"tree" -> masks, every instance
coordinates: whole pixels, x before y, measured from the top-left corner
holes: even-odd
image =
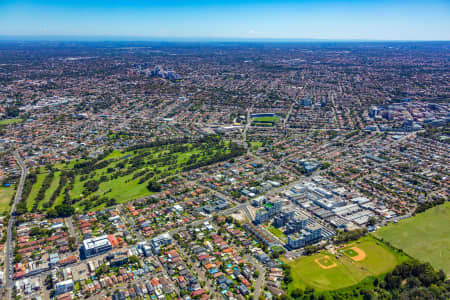
[[[416,277],[410,277],[409,279],[408,277],[407,283],[409,288],[412,288],[419,287],[421,284],[420,280]]]
[[[117,200],[115,198],[111,198],[106,201],[107,206],[113,206],[117,204]]]
[[[76,241],[75,237],[69,237],[68,240],[68,245],[71,251],[75,251],[76,249]]]
[[[147,189],[151,192],[160,192],[161,190],[161,186],[158,182],[154,181],[149,181],[148,186],[147,184]]]
[[[86,187],[87,192],[92,193],[98,190],[99,186],[99,182],[98,182],[94,180],[88,180],[84,185],[85,189]]]
[[[128,258],[129,263],[134,264],[138,264],[140,267],[140,262],[139,258],[135,255],[133,255]]]
[[[351,231],[345,232],[340,232],[335,239],[337,243],[347,243],[345,242],[356,240],[363,236],[367,233],[367,229],[365,228],[363,229],[356,229]]]
[[[377,221],[375,217],[373,216],[368,219],[368,223],[367,224],[371,226],[374,226],[375,225]]]
[[[393,275],[390,273],[385,276],[385,278],[386,288],[389,290],[393,290],[399,288],[402,280],[400,276]]]
[[[373,299],[375,295],[374,295],[373,291],[372,291],[368,289],[365,289],[361,290],[360,294],[362,295],[364,300],[369,300]]]
[[[109,267],[105,264],[101,264],[95,271],[96,276],[98,277],[102,274],[106,273],[108,271]]]
[[[327,169],[331,166],[331,163],[326,161],[325,163],[324,161],[321,165],[321,168],[322,170]]]
[[[16,213],[17,215],[21,215],[27,212],[26,202],[25,204],[25,202],[21,202],[17,204],[16,209]]]
[[[293,280],[291,273],[290,272],[286,274],[283,279],[284,283],[288,284],[292,282]]]
[[[20,112],[18,108],[19,107],[13,106],[8,106],[5,111],[5,112],[8,117],[14,118],[19,116],[19,112]]]
[[[295,299],[300,298],[302,297],[304,292],[302,292],[304,291],[298,288],[294,289],[291,293],[291,297]]]
[[[73,215],[75,211],[75,209],[71,206],[67,204],[60,204],[62,205],[57,205],[55,208],[57,213],[59,217],[67,217]]]
[[[44,284],[46,285],[47,289],[52,289],[52,279],[51,275],[47,275],[45,279]]]
[[[41,229],[38,227],[34,227],[32,228],[31,229],[29,235],[31,236],[35,236],[40,234],[41,233]]]
[[[445,281],[446,277],[446,276],[445,272],[441,269],[440,269],[437,274],[438,277],[440,281]]]
[[[52,208],[50,208],[48,209],[46,214],[48,218],[55,218],[59,215],[58,214],[56,210],[57,209]]]
[[[15,263],[19,263],[22,259],[22,255],[19,253],[17,253],[14,258],[14,261]]]
[[[310,255],[320,250],[320,247],[312,245],[307,245],[309,246],[305,246],[304,249],[306,255]]]

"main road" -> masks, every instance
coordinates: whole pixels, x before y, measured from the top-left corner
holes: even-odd
[[[251,152],[250,151],[250,148],[247,142],[247,132],[249,128],[251,125],[251,112],[253,108],[253,104],[251,107],[247,109],[246,122],[247,122],[242,133],[242,139],[244,147],[247,149],[247,153]]]
[[[17,204],[21,201],[23,188],[27,175],[27,169],[22,159],[17,151],[14,151],[14,157],[21,169],[21,177],[18,185],[16,191],[15,197],[10,212],[10,218],[8,223],[7,232],[7,238],[4,256],[5,258],[5,272],[6,278],[5,283],[6,291],[6,299],[11,299],[12,293],[13,282],[12,278],[13,274],[13,261],[14,249],[13,232],[13,228],[15,221],[16,208]]]

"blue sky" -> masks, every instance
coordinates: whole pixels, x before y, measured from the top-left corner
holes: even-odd
[[[169,0],[148,1],[130,0],[74,1],[70,0],[38,1],[34,0],[26,1],[0,0],[0,36],[79,36],[152,38],[225,38],[258,39],[270,38],[281,39],[356,39],[379,40],[450,40],[450,0],[435,0],[421,1],[411,0],[345,1],[341,0],[275,1],[240,1],[230,0],[226,1],[206,0],[189,1]]]

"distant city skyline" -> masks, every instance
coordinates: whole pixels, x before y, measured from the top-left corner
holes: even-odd
[[[161,40],[177,39],[260,40],[268,39],[285,40],[419,40],[450,40],[450,2],[442,0],[418,1],[414,0],[382,1],[326,1],[322,0],[312,1],[275,1],[271,0],[257,1],[216,1],[212,0],[182,1],[142,1],[138,0],[98,1],[57,1],[53,0],[7,1],[0,0],[0,38],[47,39],[62,40],[66,39],[119,40],[123,39],[144,40],[148,39]]]

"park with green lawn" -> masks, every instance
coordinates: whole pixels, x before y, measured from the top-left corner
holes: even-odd
[[[161,181],[182,172],[205,166],[241,155],[245,152],[243,148],[229,141],[224,140],[218,136],[207,136],[196,140],[184,139],[149,143],[149,144],[133,146],[123,151],[110,150],[95,158],[85,158],[68,162],[40,168],[30,175],[27,181],[31,186],[25,189],[26,211],[44,211],[62,204],[73,206],[77,210],[87,211],[94,210],[144,197],[160,191],[163,186]]]
[[[22,119],[18,118],[15,118],[11,119],[4,119],[0,120],[0,126],[3,125],[7,125],[19,123],[23,121]]]
[[[14,195],[15,191],[15,187],[14,185],[6,186],[2,186],[4,185],[0,186],[0,214],[4,214],[9,212],[11,199]]]
[[[448,201],[443,204],[436,206],[414,216],[389,225],[381,228],[376,231],[375,235],[387,241],[395,247],[403,250],[411,256],[422,261],[429,262],[437,270],[442,269],[449,276],[450,272],[450,203]]]
[[[249,143],[251,150],[256,150],[261,147],[262,147],[263,143],[262,141],[250,141]]]
[[[287,287],[290,292],[297,289],[313,288],[318,291],[323,291],[336,290],[355,285],[359,283],[368,277],[377,276],[392,271],[396,265],[411,259],[407,255],[384,244],[371,236],[366,236],[339,249],[334,254],[330,251],[326,251],[308,256],[303,256],[294,260],[281,259],[284,263],[290,266],[292,280]]]
[[[279,229],[273,226],[273,225],[269,225],[265,228],[276,237],[282,241],[285,242],[287,242],[287,238],[285,234]]]

